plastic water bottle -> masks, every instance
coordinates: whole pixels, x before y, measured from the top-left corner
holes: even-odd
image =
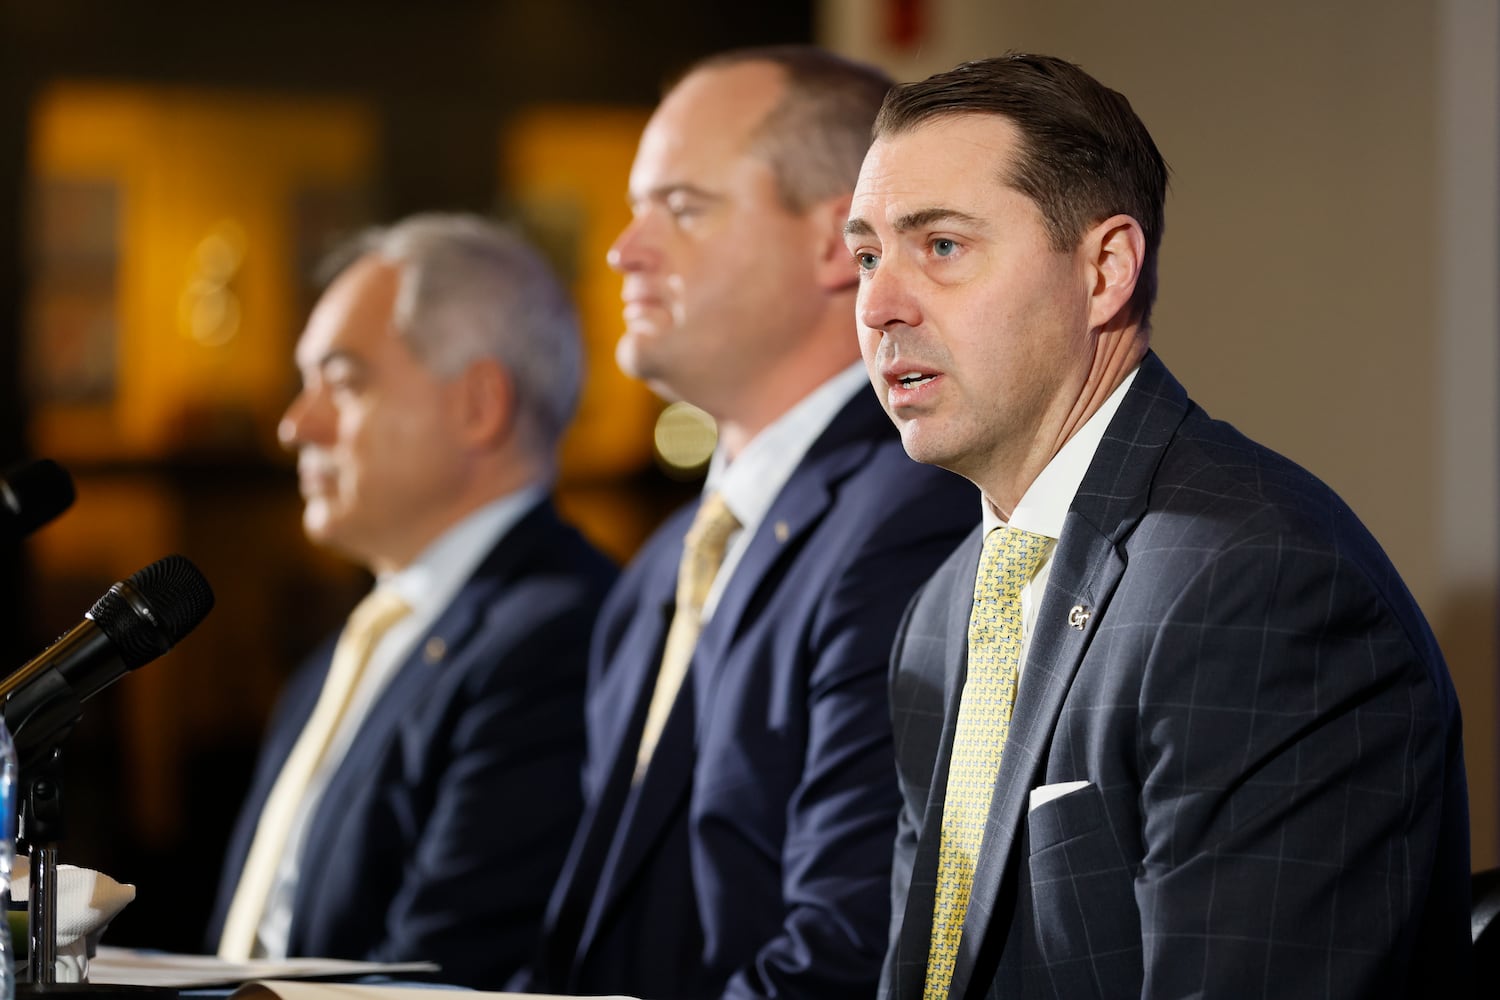
[[[0,1000],[14,1000],[16,979],[15,966],[15,951],[9,928],[10,891],[17,833],[18,813],[18,759],[12,739],[0,714]]]

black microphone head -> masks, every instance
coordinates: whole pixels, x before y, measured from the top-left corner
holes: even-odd
[[[0,499],[12,531],[18,537],[25,536],[53,519],[71,506],[75,499],[74,485],[69,474],[52,459],[41,459],[9,468],[0,480]]]
[[[86,614],[110,640],[127,669],[134,669],[164,653],[199,624],[213,608],[214,596],[210,586],[199,570],[186,557],[171,554],[140,570],[124,581],[115,583]]]

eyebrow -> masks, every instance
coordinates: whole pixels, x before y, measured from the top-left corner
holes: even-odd
[[[937,223],[956,223],[975,228],[987,228],[986,222],[981,218],[959,210],[939,207],[932,207],[915,211],[902,216],[895,221],[894,228],[898,234],[932,226]],[[846,236],[866,237],[875,236],[874,228],[862,218],[855,217],[849,220],[843,229]]]
[[[723,201],[723,195],[708,190],[687,182],[680,182],[663,185],[649,189],[642,196],[629,195],[628,200],[633,204],[643,201],[663,201],[675,194],[685,194],[691,197],[711,201]]]
[[[314,359],[309,365],[304,366],[299,359],[294,358],[294,362],[300,372],[313,371],[321,374],[334,365],[342,363],[356,370],[360,370],[367,367],[361,358],[345,349],[335,348]]]

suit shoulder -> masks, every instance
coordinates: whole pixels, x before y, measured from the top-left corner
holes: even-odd
[[[490,567],[496,586],[529,592],[545,604],[583,603],[595,610],[620,572],[615,563],[594,545],[573,525],[555,517],[541,519],[531,525],[526,537],[518,540],[525,546],[524,554],[513,569],[504,568],[504,555]],[[503,540],[498,548],[503,549],[509,540]]]
[[[1145,545],[1163,545],[1184,570],[1208,563],[1233,550],[1259,550],[1295,553],[1298,564],[1366,587],[1396,616],[1417,646],[1431,647],[1430,632],[1414,601],[1385,552],[1360,519],[1333,489],[1300,465],[1193,407],[1166,452],[1151,484],[1146,513],[1129,546],[1139,553]]]
[[[497,663],[508,657],[532,658],[539,643],[582,645],[619,570],[572,525],[550,515],[516,525],[521,537],[504,537],[456,596],[432,633],[463,645],[490,650],[488,658]],[[471,618],[462,609],[473,608]]]
[[[1229,424],[1209,418],[1195,407],[1165,453],[1151,484],[1147,508],[1148,514],[1186,515],[1231,540],[1267,533],[1283,537],[1303,539],[1308,545],[1337,545],[1355,542],[1378,549],[1368,531],[1338,494],[1309,471],[1277,452],[1246,437]]]
[[[663,588],[667,597],[671,596],[683,537],[691,521],[694,505],[688,504],[671,513],[645,541],[621,571],[608,592],[601,615],[601,628],[609,632],[608,625],[614,623],[622,627],[639,612],[642,601],[663,599]]]
[[[613,578],[619,571],[614,561],[597,547],[573,524],[554,516],[549,520],[541,522],[538,531],[538,544],[531,553],[532,566],[552,568],[585,576]]]
[[[870,511],[877,517],[883,512],[895,512],[918,508],[926,520],[940,520],[968,528],[979,518],[980,494],[972,483],[942,468],[917,462],[909,457],[893,429],[891,434],[873,441],[868,454],[840,491],[839,504],[843,507],[859,507]]]

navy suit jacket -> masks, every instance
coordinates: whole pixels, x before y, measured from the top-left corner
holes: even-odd
[[[434,960],[442,966],[441,980],[483,988],[497,988],[532,955],[546,903],[582,805],[578,777],[584,746],[582,696],[591,626],[615,572],[611,564],[542,502],[511,528],[471,576],[379,696],[332,778],[311,820],[294,901],[288,954],[378,960]],[[265,800],[318,698],[332,653],[332,639],[291,680],[270,726],[248,797],[233,834],[207,935],[215,947]]]
[[[1467,997],[1469,867],[1467,807],[1457,702],[1442,657],[1418,609],[1380,548],[1336,495],[1306,472],[1206,416],[1150,354],[1109,427],[1066,518],[1030,645],[985,834],[950,997],[1169,998]],[[881,994],[904,1000],[922,997],[942,811],[956,710],[965,672],[966,632],[981,541],[976,532],[913,601],[893,654],[892,695],[903,803],[893,886],[896,920]],[[1030,789],[1070,781],[1088,785],[1028,811]]]
[[[606,601],[591,655],[585,816],[550,908],[545,954],[530,987],[577,993],[625,993],[661,1000],[696,997],[869,997],[875,989],[888,921],[888,884],[897,800],[884,676],[895,628],[907,599],[979,518],[978,493],[958,477],[910,462],[872,392],[860,391],[816,441],[772,504],[698,640],[688,676],[643,780],[632,789],[630,776],[672,612],[678,563],[692,508],[678,513],[648,542]]]

